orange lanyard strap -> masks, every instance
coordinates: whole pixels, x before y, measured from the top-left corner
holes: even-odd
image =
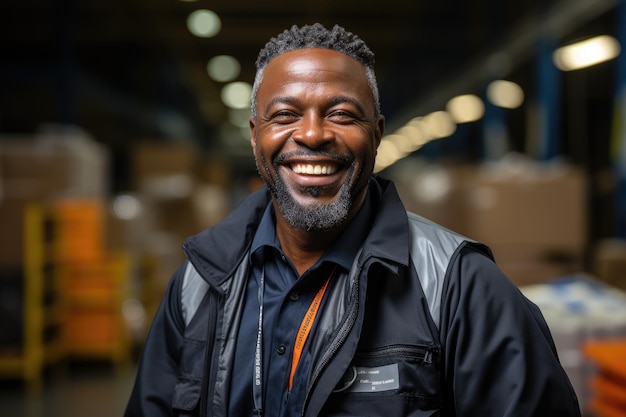
[[[307,339],[318,312],[325,293],[331,279],[336,269],[336,265],[335,265],[326,281],[318,291],[307,311],[300,326],[295,340],[290,373],[289,382],[289,391],[291,391],[293,383],[293,379]]]

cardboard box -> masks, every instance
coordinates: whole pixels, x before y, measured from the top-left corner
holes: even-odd
[[[164,143],[144,142],[135,146],[132,152],[133,183],[136,190],[141,190],[146,179],[165,177],[178,174],[189,175],[193,172],[196,164],[196,157],[197,153],[192,145],[185,143],[181,144],[171,143]]]
[[[504,251],[520,250],[536,252],[542,254],[546,252],[582,253],[586,249],[588,216],[587,209],[587,179],[582,169],[567,165],[550,165],[531,162],[513,162],[509,166],[506,161],[496,165],[439,165],[416,161],[407,161],[395,169],[392,177],[397,185],[401,198],[409,211],[413,211],[463,235]]]
[[[598,243],[594,249],[593,262],[593,272],[599,281],[626,291],[626,240],[618,239],[606,239]]]
[[[515,284],[520,287],[523,286],[548,282],[560,278],[578,273],[582,270],[582,262],[578,260],[574,260],[567,262],[562,262],[546,259],[531,259],[533,258],[499,261],[496,255],[496,260],[498,265],[505,275]]]
[[[18,142],[9,141],[0,145],[0,162],[3,188],[2,193],[5,198],[44,199],[55,196],[66,191],[71,185],[72,181],[69,171],[70,160],[67,155],[55,148],[40,145],[30,139]]]
[[[48,199],[63,195],[90,197],[101,197],[107,195],[109,187],[108,150],[84,133],[77,130],[49,128],[46,132],[30,136],[11,136],[0,141],[0,174],[2,178],[2,193],[9,197],[39,199]]]
[[[412,158],[408,158],[395,163],[388,175],[394,181],[400,197],[407,210],[422,216],[449,229],[459,232],[464,229],[464,206],[465,194],[464,190],[467,182],[471,182],[477,168],[472,165],[445,165],[430,163]]]
[[[580,272],[583,268],[583,260],[587,245],[587,180],[583,170],[566,164],[544,164],[517,158],[488,165],[438,165],[417,160],[404,162],[393,170],[392,177],[396,183],[402,200],[407,208],[467,237],[488,245],[493,251],[496,261],[511,280],[519,285],[542,282],[568,274]]]
[[[581,254],[585,249],[587,242],[587,182],[583,171],[574,167],[566,166],[553,167],[539,164],[531,164],[518,171],[508,172],[504,170],[481,167],[474,174],[472,182],[466,182],[461,233],[491,246],[496,250],[533,250],[539,252],[556,252]]]

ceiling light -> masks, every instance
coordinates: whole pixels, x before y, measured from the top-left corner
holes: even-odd
[[[223,102],[227,107],[235,109],[243,109],[248,108],[251,104],[251,99],[252,87],[249,83],[243,82],[232,82],[224,86],[221,91],[221,98]]]
[[[206,38],[215,36],[221,29],[221,21],[219,17],[215,12],[205,9],[200,9],[192,12],[188,17],[187,22],[187,26],[190,32],[196,36]]]
[[[395,144],[390,140],[382,139],[377,150],[377,153],[374,172],[379,172],[401,159],[402,155]]]
[[[406,137],[400,134],[396,133],[396,134],[387,135],[386,140],[393,143],[395,146],[396,154],[395,150],[394,153],[398,158],[402,158],[406,156],[413,151],[412,147],[411,147],[409,142],[409,138]]]
[[[428,135],[434,139],[447,137],[452,135],[456,130],[456,125],[449,113],[442,111],[436,111],[425,116],[422,120],[424,128]]]
[[[220,55],[212,58],[207,65],[207,71],[209,75],[214,81],[221,82],[226,82],[234,80],[239,76],[241,68],[239,61],[234,57],[227,55]]]
[[[487,87],[486,95],[489,101],[496,106],[509,109],[519,108],[524,100],[524,93],[522,88],[514,82],[502,80],[497,80],[490,83]]]
[[[399,150],[404,153],[410,153],[420,148],[420,147],[429,140],[426,135],[421,128],[421,127],[415,124],[409,123],[397,130],[397,134],[392,136],[397,138],[395,142]]]
[[[113,202],[113,210],[114,216],[120,219],[125,220],[131,220],[139,216],[141,212],[141,203],[134,195],[123,194],[116,197]]]
[[[464,95],[461,95],[453,98],[446,104],[446,109],[456,123],[467,123],[476,121],[482,118],[484,114],[484,105],[482,101],[478,96],[471,94]]]
[[[617,57],[620,53],[620,44],[614,37],[606,35],[602,35],[559,48],[553,53],[553,62],[560,70],[567,71],[581,69],[601,63]]]

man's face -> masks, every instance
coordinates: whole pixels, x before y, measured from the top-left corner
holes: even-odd
[[[295,228],[310,230],[330,230],[351,218],[363,202],[374,165],[377,147],[384,129],[384,118],[376,115],[374,99],[363,67],[359,62],[339,52],[323,49],[304,49],[288,52],[273,59],[267,66],[257,94],[256,118],[251,118],[252,144],[259,173],[272,192],[282,216]]]

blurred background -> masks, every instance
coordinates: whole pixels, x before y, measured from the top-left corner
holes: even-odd
[[[0,353],[0,407],[7,416],[120,416],[129,395],[137,358],[152,317],[173,271],[183,261],[182,240],[219,221],[248,193],[260,186],[249,144],[250,93],[257,53],[268,39],[294,24],[340,24],[364,39],[376,54],[376,68],[387,129],[379,150],[376,172],[395,181],[407,208],[492,247],[498,263],[513,282],[542,309],[553,332],[559,353],[587,416],[626,416],[626,371],[622,362],[626,325],[626,0],[469,1],[457,0],[308,2],[243,0],[216,1],[196,0],[4,0],[0,5]]]

